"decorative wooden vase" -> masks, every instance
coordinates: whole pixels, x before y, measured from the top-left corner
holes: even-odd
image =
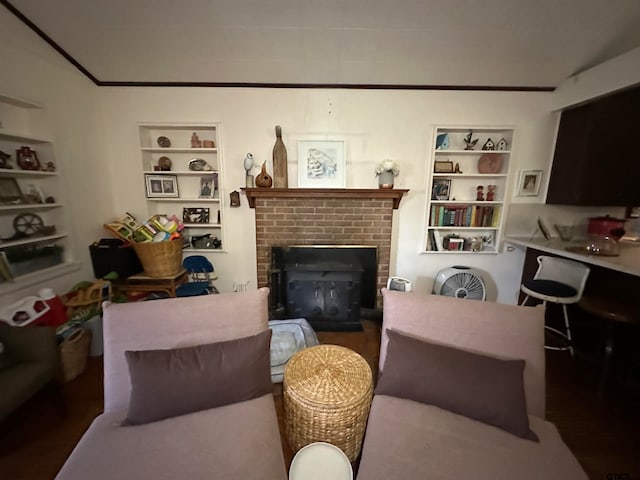
[[[273,150],[274,183],[274,188],[288,188],[287,157],[287,151],[282,139],[282,133],[280,125],[275,127],[276,141]]]
[[[273,185],[273,180],[271,176],[267,173],[266,168],[266,161],[262,164],[261,172],[255,177],[255,183],[257,187],[264,188],[269,188]]]

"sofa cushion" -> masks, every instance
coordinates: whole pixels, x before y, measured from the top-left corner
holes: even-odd
[[[173,480],[177,479],[200,480],[224,479],[241,480],[287,480],[285,465],[279,438],[278,424],[273,395],[269,394],[258,398],[134,427],[120,427],[121,423],[126,414],[126,410],[106,412],[95,419],[74,450],[57,476],[57,480],[72,480],[85,479],[98,480],[133,479]]]
[[[587,476],[563,440],[553,424],[534,416],[529,417],[531,427],[539,437],[540,442],[532,442],[512,435],[502,430],[434,406],[383,395],[375,395],[370,412],[357,480],[418,479],[456,479],[492,480],[499,479],[537,480],[586,480]]]
[[[437,406],[455,413],[498,427],[519,437],[537,441],[537,436],[530,430],[523,381],[524,360],[505,360],[415,338],[393,330],[387,330],[389,341],[386,360],[375,393],[399,397]]]
[[[256,398],[272,391],[270,372],[270,346],[271,330],[267,330],[256,335],[228,341],[182,348],[163,350],[125,351],[131,379],[131,395],[128,414],[124,424],[133,425],[143,424],[167,418]]]

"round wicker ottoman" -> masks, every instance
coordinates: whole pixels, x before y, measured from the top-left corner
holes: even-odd
[[[285,419],[285,429],[290,447],[295,452],[306,445],[316,442],[327,442],[339,447],[346,454],[350,461],[354,461],[359,455],[372,399],[372,374],[369,365],[359,354],[347,348],[334,345],[319,345],[299,351],[291,357],[285,369],[283,383]]]

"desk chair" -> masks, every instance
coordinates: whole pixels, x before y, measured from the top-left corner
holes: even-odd
[[[555,257],[541,255],[536,258],[539,265],[533,279],[525,281],[521,286],[521,291],[526,295],[520,305],[525,305],[530,296],[542,300],[544,306],[548,302],[562,305],[564,316],[565,332],[545,325],[545,329],[557,335],[566,340],[566,345],[560,346],[545,345],[545,349],[556,350],[569,350],[572,357],[574,353],[572,343],[572,339],[567,310],[567,305],[579,302],[582,297],[585,285],[591,269],[582,263]]]
[[[183,266],[187,271],[189,275],[189,281],[179,286],[176,290],[176,297],[185,297],[201,295],[205,295],[211,293],[219,293],[217,289],[211,282],[218,277],[212,276],[214,268],[211,262],[205,257],[201,255],[194,255],[186,257],[183,261]]]

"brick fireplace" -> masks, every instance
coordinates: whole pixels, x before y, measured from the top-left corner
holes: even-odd
[[[244,188],[250,207],[255,209],[257,268],[258,286],[270,286],[271,251],[273,246],[310,245],[369,245],[377,248],[378,256],[378,266],[376,288],[378,292],[386,283],[389,271],[393,210],[398,208],[401,198],[408,190],[394,189],[277,189]],[[380,298],[377,303],[380,307]]]

